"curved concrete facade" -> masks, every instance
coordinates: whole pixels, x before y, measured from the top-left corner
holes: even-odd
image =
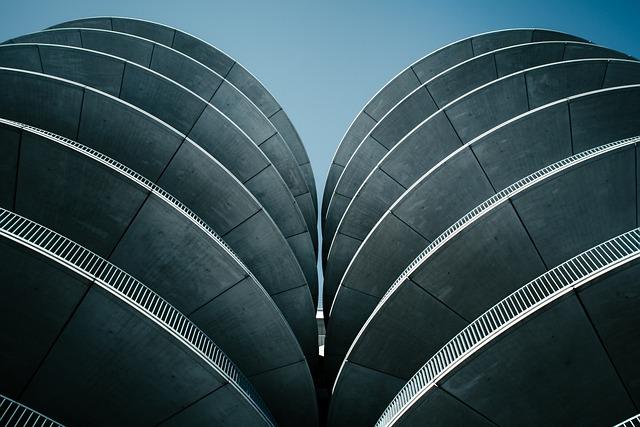
[[[214,46],[185,32],[157,23],[136,19],[117,17],[95,17],[65,22],[51,28],[92,28],[103,29],[136,35],[152,40],[179,51],[214,70],[246,95],[274,125],[282,136],[291,153],[295,156],[311,195],[313,202],[312,207],[316,213],[317,200],[315,182],[309,159],[305,149],[296,130],[281,106],[259,81],[259,80],[232,58]]]
[[[633,361],[640,355],[638,315],[639,200],[637,169],[640,128],[640,63],[626,55],[562,33],[525,30],[508,30],[469,38],[435,52],[407,69],[375,96],[351,126],[336,153],[323,198],[323,224],[325,273],[324,304],[327,333],[325,343],[325,376],[331,388],[328,426],[358,426],[377,425],[612,425],[638,413],[640,372]],[[415,71],[417,63],[431,70],[423,76]],[[484,48],[472,48],[485,39]]]
[[[0,44],[0,221],[4,266],[1,273],[2,320],[8,327],[0,333],[3,377],[0,392],[60,421],[90,425],[318,425],[318,413],[313,372],[317,369],[315,204],[306,179],[313,179],[303,146],[283,111],[251,74],[223,54],[215,54],[212,47],[175,29],[169,42],[159,35],[169,27],[118,18],[129,29],[55,29],[17,38],[25,42]],[[141,27],[157,29],[156,34],[143,34]],[[215,64],[229,60],[225,73]],[[51,401],[52,391],[65,397]]]

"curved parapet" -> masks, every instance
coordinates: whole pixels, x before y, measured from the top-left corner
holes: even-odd
[[[337,228],[344,217],[357,191],[383,157],[409,134],[414,138],[419,124],[423,133],[428,119],[440,120],[444,117],[450,123],[440,123],[440,132],[455,131],[461,145],[492,127],[509,118],[550,101],[582,92],[625,83],[618,71],[625,66],[615,65],[610,72],[606,60],[598,64],[567,62],[587,58],[630,59],[627,55],[595,45],[575,42],[539,42],[512,46],[485,53],[463,62],[437,75],[411,92],[382,117],[360,143],[340,176],[328,208],[322,236],[330,243],[333,239]],[[412,182],[391,166],[388,179],[392,185],[397,182],[398,187],[407,188]],[[488,91],[502,98],[500,105],[491,105]],[[565,66],[543,69],[540,65],[564,62]],[[365,211],[380,212],[380,208],[374,209],[368,207]],[[427,134],[430,139],[437,137],[435,133]],[[475,99],[470,101],[470,92],[475,94]],[[497,79],[501,83],[489,87]],[[403,166],[413,172],[416,168]],[[433,118],[436,112],[441,113],[439,117]],[[470,102],[477,108],[469,108]],[[407,148],[396,150],[406,152]],[[530,70],[527,74],[521,70]]]
[[[80,48],[38,44],[17,44],[13,45],[0,45],[0,65],[37,72],[44,70],[46,74],[67,79],[108,93],[155,116],[215,156],[257,199],[270,215],[288,242],[302,268],[315,300],[317,284],[315,245],[297,204],[285,183],[271,162],[249,136],[245,133],[219,109],[194,93],[157,73],[128,61],[108,55]]]
[[[638,280],[640,249],[640,231],[634,229],[590,249],[548,271],[508,296],[468,325],[428,360],[393,399],[375,426],[408,425],[450,425],[454,424],[473,425],[507,424],[517,419],[519,425],[609,425],[636,412],[634,404],[640,396],[637,386],[637,368],[634,362],[640,355],[637,326]]]
[[[579,95],[548,104],[506,122],[455,150],[427,172],[396,201],[368,235],[349,265],[334,299],[326,342],[326,357],[336,358],[333,370],[337,369],[353,339],[381,297],[410,262],[448,227],[480,203],[496,194],[498,190],[537,170],[571,155],[599,145],[604,141],[611,141],[640,134],[640,102],[640,86],[632,85],[601,90]],[[576,190],[552,205],[518,212],[525,226],[524,236],[530,235],[535,242],[534,246],[511,248],[514,256],[541,258],[550,267],[583,248],[585,242],[580,237],[561,248],[553,246],[552,229],[558,233],[583,230],[583,238],[603,240],[609,233],[631,228],[629,221],[635,220],[635,207],[629,199],[608,199],[602,194],[601,210],[586,209],[580,200],[588,200],[583,192],[589,189],[575,182]],[[573,225],[572,218],[565,214],[576,211],[576,218],[588,213],[599,214],[614,209],[609,220],[613,228],[584,229]],[[549,225],[535,219],[537,215],[550,215],[553,211],[566,222],[554,221]],[[522,270],[507,270],[504,274],[530,271],[535,265],[528,261]],[[466,254],[481,247],[483,240],[478,238]],[[458,268],[443,274],[466,273],[467,266]],[[593,180],[598,176],[583,179]]]
[[[422,58],[401,72],[388,83],[370,100],[356,117],[345,134],[335,154],[328,174],[323,197],[321,215],[324,230],[324,221],[329,201],[334,190],[338,179],[357,146],[365,136],[386,113],[409,93],[438,74],[464,61],[490,51],[513,45],[544,41],[572,41],[587,42],[584,39],[554,31],[539,29],[513,29],[486,33],[464,39],[446,46]]]
[[[32,43],[61,45],[88,49],[109,54],[154,71],[183,86],[210,104],[214,110],[201,108],[177,110],[177,116],[201,114],[195,117],[199,123],[198,127],[185,125],[183,132],[213,139],[220,137],[202,124],[211,125],[210,121],[220,121],[220,112],[234,123],[244,134],[234,138],[248,138],[263,152],[261,156],[243,152],[241,142],[238,148],[230,149],[227,153],[234,152],[236,160],[240,159],[248,165],[242,167],[241,180],[249,179],[261,170],[251,172],[251,168],[264,162],[259,161],[265,154],[285,181],[301,210],[312,235],[316,235],[316,217],[314,203],[293,157],[282,140],[281,135],[269,120],[243,93],[225,78],[203,64],[176,50],[153,41],[129,34],[97,29],[61,29],[38,32],[16,38],[6,43]],[[154,113],[158,112],[165,116],[176,109],[172,100],[184,98],[180,90],[165,88],[166,92],[155,93],[141,84],[130,96],[135,96]],[[46,69],[61,72],[61,65],[67,64],[62,57],[45,57],[50,66]],[[74,76],[80,75],[80,80],[90,77],[93,81],[101,79],[92,68],[89,76],[81,75],[82,69],[77,71],[71,68]],[[17,61],[21,64],[26,62],[9,49],[6,55],[8,62]],[[129,84],[146,83],[139,75],[133,74],[133,78],[128,79]],[[106,87],[117,96],[121,91],[122,83]],[[223,128],[218,131],[228,137],[233,138],[233,129]],[[161,98],[159,103],[146,101],[142,94]],[[32,61],[27,63],[38,71],[37,64]],[[111,73],[120,71],[111,69]],[[133,71],[128,70],[129,77]]]
[[[32,127],[0,120],[3,146],[14,145],[17,161],[9,168],[3,168],[3,178],[16,177],[13,194],[1,192],[3,199],[14,200],[13,211],[34,219],[83,243],[88,249],[107,254],[110,261],[135,276],[190,318],[228,354],[255,385],[275,415],[297,423],[309,422],[309,414],[315,414],[315,397],[313,380],[295,336],[278,308],[251,272],[213,229],[177,199],[155,184],[118,162],[75,142]],[[295,398],[299,403],[295,411],[284,403]],[[110,241],[100,236],[115,236],[118,240]],[[96,197],[94,188],[101,188],[100,196]],[[268,383],[260,379],[267,375]],[[50,165],[43,169],[43,161]],[[288,307],[281,302],[284,311]]]
[[[315,335],[314,306],[304,275],[290,247],[269,215],[243,185],[211,155],[189,138],[150,115],[119,99],[93,89],[64,80],[35,73],[10,69],[0,70],[3,103],[0,108],[2,116],[68,137],[124,164],[163,188],[191,209],[220,235],[249,268],[271,295],[278,295],[274,299],[290,324],[306,354],[310,357],[317,352]],[[97,236],[103,243],[118,236]],[[37,109],[44,101],[50,106],[46,109]]]
[[[0,273],[3,294],[21,297],[1,300],[12,307],[0,310],[3,321],[15,326],[2,332],[3,350],[11,349],[21,355],[20,361],[2,360],[3,391],[11,395],[20,393],[23,402],[37,407],[63,422],[70,421],[93,425],[136,424],[188,424],[197,420],[224,425],[275,425],[270,413],[247,379],[209,338],[180,312],[140,282],[103,258],[44,226],[4,209],[0,209],[1,249],[7,262]],[[52,387],[64,393],[64,399],[50,399]],[[3,359],[12,356],[3,351]]]
[[[40,413],[9,398],[0,394],[0,425],[5,426],[39,427],[65,427]]]
[[[370,425],[402,385],[418,370],[425,357],[433,354],[474,317],[529,279],[526,273],[512,274],[513,270],[527,270],[514,254],[509,262],[503,253],[503,264],[498,256],[501,250],[491,248],[490,240],[482,239],[483,248],[492,255],[474,253],[471,257],[461,252],[464,246],[472,247],[479,236],[493,233],[505,252],[516,247],[499,229],[508,225],[504,211],[513,205],[517,215],[529,193],[538,193],[535,204],[551,204],[553,199],[544,188],[551,186],[555,192],[563,190],[552,181],[563,180],[568,186],[576,174],[595,175],[604,169],[615,175],[619,171],[601,164],[615,162],[615,158],[627,151],[633,160],[636,156],[635,148],[640,136],[601,146],[575,155],[550,165],[514,183],[474,208],[434,240],[405,270],[381,299],[353,342],[342,364],[334,389],[329,417],[330,425]],[[467,264],[464,280],[458,280],[453,272],[451,280],[441,278],[438,272],[445,268],[452,272],[456,267],[442,265],[448,257],[460,257],[461,264]],[[353,404],[353,396],[365,387],[369,392]],[[605,189],[596,185],[589,188],[595,193],[604,191],[617,192],[617,188]],[[576,240],[570,233],[556,234],[560,240]],[[495,270],[510,264],[508,276]],[[587,203],[597,206],[601,201],[594,198]],[[578,227],[582,218],[577,216],[573,227]],[[540,269],[533,269],[528,276],[535,276]],[[478,264],[484,264],[484,268],[474,268]],[[493,230],[483,232],[482,227]],[[589,179],[582,183],[588,185]]]
[[[295,128],[282,108],[276,100],[252,74],[224,52],[204,41],[187,33],[165,25],[143,20],[118,17],[94,17],[70,21],[56,25],[50,28],[89,28],[102,29],[131,34],[146,38],[179,51],[217,72],[246,95],[273,124],[281,135],[288,149],[294,156],[302,172],[313,201],[314,212],[316,212],[317,200],[315,183],[310,163],[305,149]]]
[[[604,59],[585,59],[560,62],[533,68],[509,75],[474,89],[423,120],[384,155],[362,184],[347,208],[331,246],[325,277],[325,289],[330,293],[340,279],[346,266],[361,242],[395,201],[423,175],[454,151],[497,126],[527,112],[566,97],[595,90],[640,82],[640,63],[635,61]],[[496,187],[506,186],[510,183],[503,180]],[[588,44],[590,50],[596,48]]]

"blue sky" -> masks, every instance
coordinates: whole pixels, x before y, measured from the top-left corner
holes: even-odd
[[[540,27],[568,32],[640,58],[640,0],[610,1],[585,0],[581,1],[434,1],[397,0],[391,1],[308,1],[304,0],[260,1],[229,0],[225,1],[108,0],[22,1],[4,2],[0,9],[0,39],[4,40],[67,20],[96,15],[130,16],[159,22],[179,28],[206,40],[228,53],[255,74],[275,96],[286,110],[304,141],[313,166],[320,196],[333,153],[351,121],[373,94],[398,72],[419,58],[443,45],[474,34],[499,29],[519,27]]]

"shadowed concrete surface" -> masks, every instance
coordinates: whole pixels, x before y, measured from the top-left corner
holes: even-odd
[[[297,204],[286,185],[267,157],[261,152],[256,144],[218,109],[184,88],[158,74],[127,61],[83,49],[48,45],[0,45],[0,65],[39,72],[44,69],[47,74],[72,80],[109,93],[110,88],[117,88],[113,95],[152,114],[188,137],[201,147],[211,147],[209,151],[247,187],[272,217],[291,246],[313,291],[317,288],[316,260],[313,241]],[[234,99],[226,100],[222,105],[235,105]],[[34,68],[31,64],[35,61],[41,61],[40,66]],[[314,303],[318,297],[313,293]]]
[[[29,42],[0,45],[0,205],[3,209],[2,255],[2,321],[15,326],[2,331],[2,392],[65,423],[85,425],[318,425],[318,415],[314,379],[318,353],[315,312],[317,298],[315,189],[306,185],[314,180],[304,148],[284,112],[257,80],[237,63],[204,42],[165,26],[127,19],[109,19],[109,29],[56,29],[24,36]],[[39,223],[67,237],[70,241],[43,228]],[[53,390],[65,399],[50,399]]]
[[[549,258],[565,260],[593,243],[618,235],[625,225],[632,229],[636,220],[635,144],[622,142],[613,152],[603,146],[591,156],[577,156],[560,162],[564,169],[553,169],[537,178],[536,184],[518,192],[530,179],[524,180],[500,200],[455,230],[455,236],[429,248],[419,256],[409,274],[403,273],[392,292],[386,294],[352,344],[335,386],[330,414],[331,425],[349,425],[361,421],[362,425],[371,425],[400,387],[389,390],[389,379],[407,381],[422,364],[462,328],[500,300],[557,263]],[[538,237],[541,233],[531,222],[531,217],[522,214],[525,205],[541,205],[547,207],[536,212],[536,221],[547,224],[544,231],[558,240],[553,243],[541,244]],[[358,381],[366,381],[369,392],[347,410],[345,403],[358,391]],[[569,221],[573,222],[571,228],[564,225]]]
[[[52,427],[62,427],[60,424],[40,413],[24,405],[5,396],[0,395],[0,412],[2,415],[0,419],[5,425],[18,425],[18,423],[26,427],[33,427],[46,425]]]
[[[354,120],[339,145],[331,165],[324,191],[321,214],[323,228],[329,201],[334,190],[339,176],[359,144],[380,119],[381,120],[390,109],[416,88],[446,70],[477,55],[481,55],[490,51],[509,46],[534,42],[560,40],[586,42],[586,40],[566,34],[542,29],[518,29],[492,32],[475,36],[456,42],[437,50],[417,61],[409,67],[401,72],[381,89],[367,104]]]
[[[114,17],[97,17],[70,21],[57,25],[51,28],[90,28],[103,29],[135,35],[152,40],[167,47],[171,47],[212,69],[245,94],[273,124],[278,130],[290,151],[295,157],[311,194],[314,213],[316,212],[317,200],[315,184],[311,167],[307,154],[298,134],[285,112],[275,99],[253,75],[232,58],[210,44],[182,31],[164,25],[137,19]]]

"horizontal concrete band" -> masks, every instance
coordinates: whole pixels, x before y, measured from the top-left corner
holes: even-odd
[[[63,426],[40,413],[9,398],[0,394],[0,423],[5,426],[11,426],[11,425],[27,427],[63,427]]]
[[[276,127],[296,159],[301,168],[312,197],[315,212],[317,201],[315,182],[307,153],[296,130],[283,109],[257,78],[229,56],[214,46],[185,32],[160,24],[148,21],[128,18],[114,17],[94,17],[65,22],[50,28],[67,28],[71,27],[103,29],[135,35],[146,38],[179,51],[217,72],[241,91],[251,100]]]
[[[274,298],[293,329],[307,355],[317,352],[313,302],[303,273],[290,247],[269,215],[241,183],[212,156],[183,135],[146,113],[120,100],[98,91],[59,79],[31,72],[3,69],[0,81],[3,87],[0,97],[6,97],[0,107],[2,116],[71,138],[124,164],[160,186],[187,206],[222,237],[249,268],[271,295],[281,294]],[[45,109],[39,107],[44,101],[50,107]]]
[[[387,152],[382,153],[353,198],[343,198],[348,204],[339,224],[330,249],[325,278],[326,288],[331,289],[336,278],[354,253],[349,248],[354,240],[363,240],[390,206],[427,171],[449,153],[502,123],[541,106],[569,96],[604,88],[640,82],[640,63],[634,61],[601,59],[586,59],[551,64],[528,69],[506,76],[475,89],[441,109],[428,116]],[[501,185],[510,184],[503,181]]]
[[[31,318],[39,318],[41,324],[50,321],[60,325],[57,331],[50,326],[44,329],[50,332],[36,354],[23,355],[45,359],[33,365],[37,368],[26,380],[22,393],[24,400],[37,402],[39,407],[60,419],[89,420],[101,425],[109,425],[125,417],[132,421],[142,416],[149,416],[145,423],[159,422],[194,411],[192,405],[205,396],[214,396],[219,391],[230,392],[240,400],[218,401],[216,407],[211,407],[211,420],[232,425],[239,420],[250,421],[252,425],[276,425],[268,410],[251,384],[227,356],[197,327],[175,308],[140,282],[103,258],[57,233],[32,221],[5,209],[0,209],[0,233],[5,243],[3,253],[13,247],[5,242],[14,242],[20,250],[13,249],[12,257],[17,260],[26,258],[65,276],[66,287],[56,282],[60,289],[47,289],[50,297],[60,291],[57,300],[72,296],[71,281],[85,289],[76,290],[75,302],[53,306],[48,319],[37,313]],[[171,376],[186,374],[189,370],[198,371],[204,382],[180,395],[180,387],[174,389],[177,383],[154,389],[151,384]],[[111,354],[130,369],[112,372],[113,365],[96,364],[93,346],[98,338],[104,351],[111,345]],[[110,375],[115,375],[121,381],[116,388],[121,392],[104,399],[105,390],[86,397],[91,382],[102,376],[99,389],[114,390],[105,382]],[[164,349],[167,359],[180,354],[176,362],[194,365],[177,369],[172,363],[158,364],[158,357],[151,357],[152,343]],[[102,322],[112,322],[125,316],[127,322],[109,333],[97,326]],[[124,392],[130,387],[134,391],[147,380],[151,386],[145,389],[145,399],[138,399]],[[148,365],[148,369],[132,370],[136,357],[130,351],[135,351]],[[57,384],[57,390],[64,390],[64,399],[50,399],[50,383]],[[73,360],[84,356],[92,365],[84,378],[81,373],[88,363],[74,365]],[[229,415],[235,411],[242,412],[227,419],[214,418],[216,410]],[[83,344],[73,345],[83,332],[96,334],[90,339],[84,338]],[[45,332],[23,326],[14,330],[26,329],[33,334]],[[64,358],[65,349],[74,353],[74,357]],[[2,280],[4,289],[16,284]],[[67,374],[75,371],[78,376],[70,379]],[[25,337],[15,336],[13,343]],[[5,330],[3,338],[12,331]],[[129,330],[121,329],[126,323]],[[18,268],[19,275],[26,272]],[[18,280],[28,280],[25,275]],[[64,364],[59,370],[54,366]]]
[[[304,272],[311,289],[317,289],[315,246],[296,201],[272,163],[252,140],[217,108],[183,87],[155,72],[112,56],[79,48],[48,45],[0,45],[0,65],[37,72],[44,70],[46,74],[67,79],[109,93],[153,115],[185,135],[201,147],[217,146],[209,151],[243,183],[271,216],[289,243]]]
[[[12,155],[0,149],[7,159],[19,159],[19,164],[2,168],[4,177],[15,188],[15,192],[0,198],[0,204],[6,205],[15,199],[13,210],[28,217],[37,217],[40,222],[83,243],[89,248],[109,255],[109,259],[120,268],[131,273],[183,312],[220,346],[251,379],[268,372],[270,384],[264,388],[257,387],[271,408],[283,408],[283,402],[296,398],[306,413],[314,413],[315,401],[313,382],[297,340],[277,307],[258,281],[231,249],[206,223],[169,193],[123,165],[93,150],[67,139],[28,126],[0,121],[16,130],[14,140],[21,145]],[[120,239],[105,248],[109,239],[100,238],[105,235]],[[0,131],[5,136],[3,143],[6,147],[11,142],[4,131]],[[101,188],[100,198],[96,199],[94,188]],[[296,419],[291,410],[287,410],[289,418]],[[118,223],[109,222],[109,218],[119,218]],[[88,205],[88,209],[69,208]],[[116,205],[108,200],[119,200]]]
[[[470,360],[492,352],[492,346],[505,348],[503,344],[518,329],[532,330],[532,324],[555,313],[555,321],[563,317],[554,312],[551,306],[561,306],[567,312],[576,309],[587,324],[589,336],[571,328],[579,323],[568,317],[568,332],[577,334],[576,342],[584,339],[604,348],[610,356],[599,354],[600,361],[614,364],[620,350],[634,353],[631,357],[637,357],[637,346],[622,349],[613,345],[612,332],[622,333],[624,338],[633,338],[633,327],[626,322],[625,315],[612,316],[623,326],[616,331],[606,330],[607,319],[602,316],[606,310],[594,300],[594,293],[599,296],[610,295],[613,308],[623,308],[624,304],[614,291],[633,282],[638,265],[637,260],[640,256],[640,230],[634,229],[601,244],[561,264],[530,282],[501,301],[466,327],[432,357],[409,381],[392,401],[377,422],[375,426],[405,425],[404,420],[410,417],[412,410],[418,410],[418,404],[429,400],[430,394],[446,386],[447,379],[469,368]],[[581,389],[574,398],[555,399],[553,384],[528,386],[547,389],[548,401],[556,399],[554,410],[564,405],[563,415],[554,412],[546,421],[576,416],[573,420],[585,419],[591,422],[594,415],[601,422],[621,412],[635,411],[630,398],[619,383],[621,379],[627,383],[638,379],[619,377],[610,367],[606,372],[612,380],[607,385],[613,388],[602,387],[601,371],[582,371],[582,381],[574,375],[569,378],[583,383],[594,396],[583,401],[586,393]],[[557,370],[560,381],[564,370],[576,374],[576,370],[556,359],[551,359],[550,369]],[[603,393],[612,393],[621,398],[622,403],[607,407],[615,396],[603,397]],[[510,414],[516,416],[527,426],[533,422],[527,419],[528,413]],[[501,367],[509,374],[515,374],[514,369],[524,367],[520,364]],[[429,418],[429,409],[422,411],[421,421],[426,422]],[[608,293],[596,292],[607,285],[613,288]],[[534,408],[540,403],[532,399],[528,403]],[[553,352],[553,345],[539,353]],[[529,333],[528,340],[541,341]],[[613,281],[621,272],[624,280]],[[577,303],[567,295],[578,295]],[[553,329],[559,326],[547,323],[547,328]],[[550,376],[546,374],[540,377],[541,382]],[[415,425],[417,420],[413,419],[407,425]],[[455,395],[456,391],[453,386],[449,393]],[[530,365],[537,365],[532,359]]]
[[[464,310],[465,304],[452,302],[447,296],[428,286],[424,289],[424,280],[411,281],[412,275],[423,277],[430,274],[428,259],[445,256],[447,244],[478,223],[477,228],[487,224],[496,228],[501,226],[500,221],[486,219],[492,214],[500,216],[501,207],[517,199],[519,194],[531,191],[560,175],[572,174],[578,168],[591,168],[588,162],[614,155],[618,151],[634,147],[640,141],[637,137],[604,145],[578,154],[548,166],[518,181],[476,207],[451,226],[429,245],[405,270],[380,300],[351,345],[343,362],[335,384],[329,418],[332,426],[357,424],[360,419],[364,425],[370,425],[401,386],[422,364],[426,355],[431,355],[458,331],[470,322],[465,319],[474,315]],[[501,281],[496,273],[501,290],[496,292],[494,285],[473,279],[475,271],[469,271],[468,280],[476,289],[468,294],[479,310],[493,304],[526,281],[526,276]],[[359,398],[358,405],[347,404],[362,387],[368,390],[367,395]],[[508,259],[485,260],[482,255],[475,255],[491,270],[490,264],[508,263]],[[496,253],[490,248],[490,244],[506,244],[502,238],[498,243],[488,242],[484,247],[485,252]],[[462,247],[469,243],[461,240],[453,245]],[[453,279],[450,287],[465,285]],[[476,298],[478,293],[483,293],[484,297]],[[559,235],[560,241],[568,236]],[[449,291],[459,297],[459,292]],[[462,255],[462,264],[467,257]],[[471,238],[477,237],[476,231]]]
[[[441,48],[422,58],[401,72],[382,88],[366,105],[354,120],[345,134],[335,154],[328,175],[324,192],[321,215],[323,226],[330,197],[334,190],[338,177],[355,150],[357,145],[376,123],[396,104],[404,97],[422,83],[451,67],[470,58],[493,50],[512,45],[542,41],[560,40],[586,42],[584,39],[558,32],[539,29],[514,29],[485,33],[461,40]]]
[[[614,70],[608,71],[606,63],[595,65],[587,64],[579,71],[570,69],[579,65],[569,63],[543,71],[540,66],[545,64],[589,58],[629,59],[628,55],[594,45],[574,42],[538,42],[503,48],[480,55],[463,62],[434,77],[411,92],[383,116],[362,140],[348,162],[339,178],[328,208],[323,233],[328,242],[332,242],[336,232],[351,206],[351,201],[375,168],[380,168],[380,161],[391,150],[424,127],[427,120],[432,119],[436,112],[444,114],[463,143],[498,124],[509,117],[508,110],[512,116],[550,101],[582,92],[631,82],[612,84],[611,79],[621,81],[622,77]],[[388,160],[383,171],[390,170],[389,177],[396,180],[398,163],[388,165]],[[500,105],[491,105],[488,92],[500,97]],[[531,70],[522,79],[522,88],[514,79],[524,70]],[[400,185],[406,186],[407,181],[401,171],[399,181]],[[499,80],[501,88],[487,86]],[[566,74],[578,73],[573,81]],[[475,95],[475,104],[471,99]]]
[[[330,307],[329,298],[333,293],[332,284],[340,280],[341,286],[359,290],[367,294],[382,294],[416,255],[445,229],[472,208],[514,181],[547,165],[575,153],[600,145],[604,141],[613,141],[639,134],[640,128],[637,120],[640,110],[637,96],[640,86],[630,85],[610,88],[584,93],[547,104],[510,119],[462,145],[458,143],[448,147],[434,159],[426,159],[421,177],[397,198],[361,243],[359,239],[351,239],[351,245],[345,247],[346,254],[355,253],[352,257],[344,256],[344,264],[330,266],[333,280],[325,281],[325,307]],[[328,342],[332,333],[329,327]]]

